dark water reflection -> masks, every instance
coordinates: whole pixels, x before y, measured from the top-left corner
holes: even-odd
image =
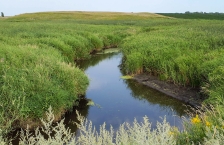
[[[124,122],[133,122],[135,117],[140,122],[145,115],[149,117],[149,121],[152,122],[152,127],[156,127],[156,122],[163,120],[160,118],[166,116],[167,121],[172,125],[182,128],[180,116],[186,116],[185,110],[186,108],[183,103],[179,101],[147,87],[136,82],[132,80],[124,80],[120,78],[122,74],[118,66],[121,62],[122,54],[118,53],[119,54],[110,54],[95,56],[90,60],[80,63],[79,65],[85,72],[88,76],[90,80],[90,85],[86,93],[86,98],[93,100],[95,104],[97,104],[101,107],[95,106],[90,106],[82,110],[83,114],[87,119],[92,121],[94,126],[97,128],[105,122],[106,122],[108,129],[112,125],[116,129]],[[73,124],[67,122],[75,121],[75,112],[66,115],[67,125],[75,131],[75,128]]]

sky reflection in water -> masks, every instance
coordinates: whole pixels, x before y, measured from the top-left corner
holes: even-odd
[[[139,121],[143,121],[143,116],[148,116],[150,122],[152,122],[152,127],[155,127],[157,121],[162,121],[161,117],[166,116],[167,121],[172,125],[182,128],[180,116],[186,116],[185,110],[186,108],[183,103],[177,100],[163,94],[157,91],[151,89],[132,80],[124,80],[120,78],[122,74],[118,66],[121,63],[122,55],[121,53],[113,55],[107,54],[109,56],[101,56],[93,57],[92,59],[82,63],[80,67],[84,69],[90,80],[90,84],[88,89],[86,93],[86,98],[93,100],[95,104],[100,106],[91,106],[86,108],[84,115],[87,119],[92,121],[94,126],[97,128],[105,122],[106,122],[108,130],[111,124],[115,130],[118,128],[121,123],[127,122],[132,123],[135,117]]]

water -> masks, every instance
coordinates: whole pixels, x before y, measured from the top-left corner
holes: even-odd
[[[70,128],[72,132],[76,132],[77,128],[74,122],[77,122],[76,115],[76,108],[81,115],[92,121],[93,125],[98,130],[100,125],[102,125],[105,121],[107,125],[106,128],[109,129],[111,124],[113,126],[114,130],[118,129],[120,124],[127,122],[131,124],[134,120],[135,117],[139,122],[142,121],[144,116],[148,116],[150,122],[152,122],[152,128],[155,128],[157,121],[162,121],[161,116],[163,119],[165,115],[167,120],[171,125],[182,129],[182,122],[181,117],[183,116],[187,117],[186,112],[185,114],[186,106],[180,101],[165,95],[144,85],[140,84],[133,80],[124,80],[120,78],[123,74],[118,66],[121,64],[122,55],[121,53],[111,54],[98,55],[94,56],[89,60],[83,61],[78,64],[81,69],[83,69],[88,76],[90,80],[90,84],[86,92],[85,97],[92,100],[97,105],[91,106],[86,105],[86,99],[81,100],[79,107],[74,107],[72,111],[65,113],[65,125]],[[19,136],[15,137],[15,135],[19,129],[11,134],[9,138],[14,137],[13,144],[15,145],[19,144]]]
[[[181,129],[182,127],[181,116],[187,116],[185,112],[186,106],[180,101],[165,95],[157,91],[145,86],[140,84],[133,80],[124,80],[120,78],[123,75],[118,66],[121,64],[122,54],[118,53],[114,54],[99,55],[79,64],[79,67],[83,69],[89,78],[90,80],[90,84],[86,93],[86,98],[90,99],[97,105],[93,106],[85,106],[81,108],[81,114],[93,122],[93,125],[97,128],[105,122],[106,122],[108,130],[111,124],[115,130],[119,127],[119,125],[125,122],[132,123],[135,117],[138,121],[142,121],[144,116],[148,116],[150,122],[152,122],[152,127],[155,127],[157,121],[162,121],[161,116],[163,119],[165,115],[167,120],[172,126],[176,126]],[[76,121],[76,115],[74,110],[73,112],[66,114],[66,125],[70,127],[74,132],[76,129],[75,124],[70,122]]]

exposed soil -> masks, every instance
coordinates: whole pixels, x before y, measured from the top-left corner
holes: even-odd
[[[157,78],[157,77],[146,74],[138,74],[140,75],[135,75],[133,79],[149,87],[159,91],[167,95],[182,101],[194,107],[200,107],[202,102],[205,98],[200,94],[200,89],[198,88],[194,88],[186,87],[167,82],[162,81]]]

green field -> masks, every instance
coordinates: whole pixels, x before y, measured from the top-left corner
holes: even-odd
[[[208,104],[219,105],[222,111],[224,104],[224,34],[224,22],[221,20],[205,20],[195,16],[193,20],[183,19],[173,18],[168,14],[164,16],[156,14],[144,13],[124,13],[70,12],[46,12],[44,13],[24,14],[3,19],[0,19],[0,113],[0,128],[5,129],[16,126],[26,126],[26,123],[34,124],[39,124],[38,119],[43,117],[50,104],[58,119],[67,110],[74,106],[80,95],[84,94],[88,84],[88,79],[83,72],[75,65],[74,60],[88,59],[92,53],[103,49],[115,47],[121,47],[124,56],[123,61],[123,68],[127,74],[133,74],[146,73],[156,76],[162,80],[189,87],[200,88],[201,92],[209,98],[204,102]],[[205,136],[199,136],[197,139],[193,138],[192,141],[200,141]]]

